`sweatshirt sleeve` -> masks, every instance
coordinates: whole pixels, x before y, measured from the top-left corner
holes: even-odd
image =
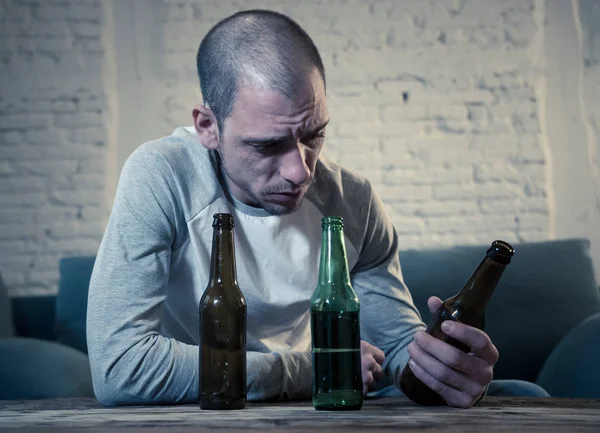
[[[196,402],[198,394],[199,347],[160,335],[162,311],[169,279],[171,254],[178,234],[187,229],[171,167],[159,152],[140,148],[131,155],[123,168],[110,218],[98,252],[89,287],[87,319],[87,337],[89,358],[95,394],[99,402],[106,406],[133,404],[167,404]],[[271,353],[249,352],[247,358],[248,400],[284,399],[301,397],[310,392],[310,381],[306,380],[307,373],[311,371],[310,353]]]
[[[416,332],[426,328],[403,280],[398,253],[398,237],[396,231],[379,198],[370,187],[370,196],[365,235],[360,250],[359,260],[351,272],[351,280],[361,303],[361,338],[383,350],[385,355],[384,370],[396,386],[399,386],[400,374],[409,358],[407,347]]]

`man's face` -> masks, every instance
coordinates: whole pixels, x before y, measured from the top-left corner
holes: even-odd
[[[231,114],[224,122],[218,148],[229,187],[235,198],[248,205],[262,208],[274,215],[283,215],[297,210],[313,178],[317,161],[324,142],[325,126],[328,120],[324,86],[319,74],[314,72],[293,100],[278,92],[262,90],[253,86],[240,86]]]

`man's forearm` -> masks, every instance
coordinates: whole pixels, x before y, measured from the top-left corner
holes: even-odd
[[[96,396],[101,403],[107,406],[135,404],[161,404],[192,403],[197,401],[198,391],[199,364],[198,347],[181,343],[159,335],[153,335],[142,340],[118,354],[118,344],[104,344],[105,351],[91,350],[90,359]],[[297,352],[269,353],[247,352],[247,388],[249,401],[310,398],[312,382],[312,371],[311,356],[309,352]]]
[[[306,399],[310,398],[312,391],[312,360],[310,352],[274,352],[268,353],[248,352],[248,381],[248,400],[253,401],[274,399],[279,400]]]

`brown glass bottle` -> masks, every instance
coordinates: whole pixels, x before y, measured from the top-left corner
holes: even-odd
[[[200,301],[199,308],[200,324],[199,347],[199,404],[202,409],[216,410],[231,409],[243,409],[246,404],[246,335],[247,313],[245,299],[237,283],[233,232],[234,220],[231,214],[220,213],[214,215],[211,263],[209,283]]]
[[[497,240],[492,243],[484,258],[458,294],[444,301],[441,306],[427,326],[426,332],[443,341],[468,353],[470,348],[443,333],[440,325],[446,320],[457,321],[482,330],[484,329],[484,313],[489,300],[505,268],[509,264],[514,253],[512,246],[506,242]],[[401,374],[400,385],[404,394],[413,401],[421,405],[433,406],[446,405],[446,401],[438,394],[428,387],[416,377],[407,363]]]

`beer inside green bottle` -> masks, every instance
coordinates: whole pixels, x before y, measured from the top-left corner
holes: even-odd
[[[351,285],[347,262],[343,231],[343,221],[341,217],[324,217],[322,221],[322,243],[318,285],[312,297],[310,310],[311,318],[312,351],[313,365],[313,406],[318,410],[360,410],[363,403],[361,364],[359,316],[360,307],[358,298]]]
[[[200,321],[199,350],[199,404],[202,409],[216,410],[235,409],[243,409],[246,404],[246,336],[247,314],[245,299],[237,283],[233,231],[234,222],[232,214],[215,214],[213,225],[214,229],[209,283],[200,301],[199,309]]]
[[[513,247],[506,242],[497,240],[492,243],[491,247],[487,250],[486,255],[459,293],[444,301],[441,306],[427,326],[426,332],[431,335],[467,353],[471,351],[469,347],[445,334],[441,329],[441,324],[446,320],[456,321],[483,330],[485,323],[484,317],[485,309],[505,268],[509,264],[514,253]],[[400,386],[404,394],[418,405],[435,406],[446,405],[446,401],[438,394],[416,377],[407,362],[401,374]]]

